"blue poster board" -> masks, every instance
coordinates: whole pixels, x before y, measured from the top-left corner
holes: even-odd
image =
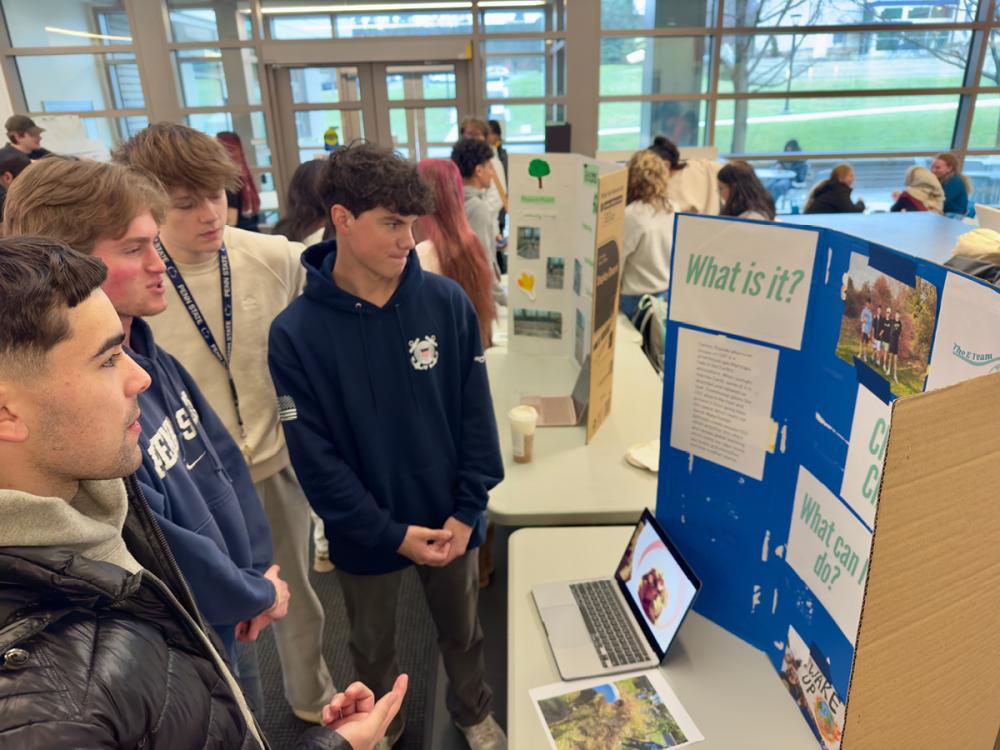
[[[862,605],[891,400],[1000,369],[1000,324],[1000,297],[996,289],[932,263],[833,230],[679,214],[677,218],[666,341],[657,516],[704,584],[695,609],[767,654],[778,672],[787,667],[791,642],[800,640],[841,701],[846,699]]]

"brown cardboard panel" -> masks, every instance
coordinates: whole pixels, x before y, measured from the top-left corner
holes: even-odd
[[[869,575],[847,704],[842,750],[891,750],[895,748],[960,748],[964,750],[990,750],[997,740],[1000,723],[1000,431],[1000,377],[998,373],[895,402],[875,525]]]

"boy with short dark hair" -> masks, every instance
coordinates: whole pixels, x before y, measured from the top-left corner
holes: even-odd
[[[471,227],[480,240],[488,262],[493,271],[493,296],[497,304],[506,306],[507,299],[500,283],[500,271],[495,257],[497,212],[488,200],[487,191],[492,187],[494,177],[493,150],[484,139],[462,138],[452,148],[451,159],[458,167],[463,182],[464,192],[464,208]]]
[[[411,231],[418,217],[431,211],[431,195],[414,166],[390,151],[370,144],[357,144],[334,152],[321,178],[320,191],[336,231],[336,240],[314,245],[302,256],[308,275],[304,294],[274,321],[269,339],[269,362],[279,398],[293,464],[313,507],[324,521],[351,623],[350,645],[358,675],[378,693],[388,687],[399,670],[395,648],[396,607],[402,570],[414,563],[437,626],[444,664],[449,677],[448,708],[474,750],[506,748],[506,739],[490,713],[492,694],[485,680],[483,637],[477,614],[478,590],[477,547],[483,542],[488,491],[502,479],[503,471],[477,319],[472,303],[456,283],[443,276],[421,272]],[[400,737],[404,725],[399,717],[387,733],[389,748]]]

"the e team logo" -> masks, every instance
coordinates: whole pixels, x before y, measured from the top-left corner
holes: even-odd
[[[989,372],[1000,370],[1000,357],[991,353],[980,353],[967,350],[957,343],[953,343],[952,355],[970,365],[977,367],[988,367]]]
[[[428,370],[434,367],[438,360],[438,349],[435,335],[429,335],[422,338],[415,339],[409,342],[409,350],[411,357],[411,363],[414,369],[419,371]]]

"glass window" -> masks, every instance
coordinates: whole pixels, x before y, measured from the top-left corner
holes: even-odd
[[[639,37],[625,37],[607,38],[601,41],[600,95],[695,93],[705,93],[709,87],[710,45],[708,37],[661,38]]]
[[[940,96],[908,96],[801,99],[731,100],[718,102],[715,141],[721,153],[768,153],[781,151],[788,140],[796,139],[804,151],[904,150],[947,149],[951,141],[958,103],[958,95]]]
[[[482,27],[486,33],[542,32],[550,30],[546,28],[546,11],[542,8],[531,8],[527,9],[499,9],[482,12],[481,18]]]
[[[532,152],[536,150],[544,151],[545,133],[545,126],[547,119],[547,104],[517,104],[491,103],[489,107],[489,119],[495,119],[500,122],[504,135],[504,144],[508,151],[517,153]]]
[[[254,49],[247,48],[238,49],[204,49],[181,50],[173,52],[183,103],[185,107],[214,107],[245,104],[254,105],[262,103]],[[243,93],[244,101],[230,99],[230,91]]]
[[[338,142],[342,145],[364,136],[362,111],[358,110],[320,110],[300,111],[295,113],[295,127],[300,161],[311,159],[315,154],[325,152],[325,132],[331,127],[335,130]]]
[[[214,0],[210,4],[200,0],[167,0],[171,38],[173,42],[209,42],[221,40],[245,40],[253,38],[252,20],[250,14],[250,2],[243,0]]]
[[[842,90],[945,87],[962,85],[971,37],[969,31],[894,31],[868,33],[736,36],[723,38],[719,82],[719,92],[745,92],[796,90]]]
[[[15,61],[29,111],[44,112],[57,112],[143,108],[145,103],[140,79],[134,56],[128,52],[107,54],[94,54],[19,56]]]
[[[775,199],[778,214],[792,214],[803,213],[811,189],[822,180],[829,178],[833,168],[845,161],[803,158],[799,159],[762,161],[751,161],[759,178]],[[931,159],[927,157],[878,157],[849,160],[856,174],[851,197],[853,201],[864,200],[867,213],[888,211],[894,202],[892,193],[903,189],[906,170],[915,165],[929,166]]]
[[[526,97],[538,97],[546,95],[545,56],[490,56],[485,59],[485,74],[486,98],[491,99]]]
[[[335,29],[337,38],[350,38],[380,36],[406,36],[436,34],[470,34],[472,30],[472,12],[415,12],[409,13],[375,14],[338,14],[335,18]]]
[[[332,103],[360,100],[360,86],[357,67],[307,67],[289,69],[293,103]]]
[[[497,55],[507,53],[544,53],[548,42],[553,40],[534,39],[520,40],[512,40],[504,39],[502,40],[490,40],[483,43],[483,47],[485,55]]]
[[[386,81],[389,101],[417,99],[454,99],[456,95],[456,80],[454,65],[432,66],[387,66],[386,71]]]
[[[333,37],[332,15],[327,14],[321,15],[297,15],[291,16],[281,15],[268,17],[271,38],[282,40],[305,39],[329,39]]]
[[[605,29],[638,29],[706,26],[714,24],[715,12],[713,0],[684,0],[680,2],[676,0],[601,0],[601,26]],[[794,2],[799,0],[786,0],[786,2]]]
[[[969,141],[969,147],[976,149],[1000,149],[1000,94],[980,94],[976,100]]]
[[[251,167],[270,167],[271,157],[268,145],[266,124],[263,112],[238,113],[222,112],[212,112],[210,113],[191,113],[186,116],[187,124],[191,127],[213,136],[222,131],[232,131],[239,135],[248,163]]]
[[[699,101],[638,102],[603,102],[599,106],[598,150],[635,150],[649,145],[657,134],[664,134],[680,146],[694,146],[704,143],[707,103]]]
[[[13,47],[73,46],[131,44],[132,38],[127,16],[121,2],[97,0],[2,0],[2,9]]]
[[[855,24],[952,21],[957,22],[970,22],[975,20],[978,3],[974,0],[958,3],[942,3],[932,8],[926,2],[882,0],[876,4],[851,0],[846,2],[826,2],[822,0],[762,0],[758,2],[747,2],[743,0],[725,0],[724,20],[725,26],[748,27],[799,27]]]
[[[393,142],[393,148],[406,158],[417,160],[425,158],[449,158],[453,144],[457,139],[457,127],[458,115],[455,107],[424,107],[422,108],[393,108],[389,110],[391,135]]]
[[[986,51],[980,85],[986,87],[991,87],[1000,86],[1000,32],[995,30],[990,33],[989,41],[989,45]]]
[[[972,191],[970,195],[970,205],[976,202],[994,206],[1000,205],[1000,156],[970,154],[964,161],[962,172],[972,183]],[[994,117],[994,127],[996,127],[996,118]]]

